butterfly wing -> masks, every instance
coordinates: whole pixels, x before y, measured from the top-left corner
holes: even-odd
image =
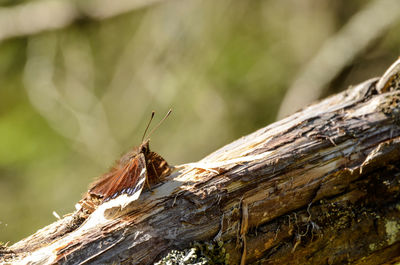
[[[171,171],[171,167],[168,165],[167,161],[162,158],[159,154],[150,151],[146,154],[147,172],[148,181],[150,185],[151,186],[158,183],[164,179]]]
[[[127,194],[131,196],[139,197],[144,185],[147,176],[147,172],[145,158],[143,154],[139,152],[135,157],[131,159],[124,165],[120,167],[115,168],[109,173],[104,176],[92,185],[88,192],[90,194],[101,198],[105,201],[116,197],[121,194]]]

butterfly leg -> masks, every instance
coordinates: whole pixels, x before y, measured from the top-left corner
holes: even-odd
[[[151,188],[148,177],[147,175],[145,181],[146,185],[151,192]]]
[[[158,174],[154,165],[154,163],[151,163],[153,169],[155,173],[157,179],[157,183],[161,181],[160,178],[160,176]]]

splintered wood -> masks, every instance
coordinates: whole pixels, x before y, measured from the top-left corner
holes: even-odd
[[[264,264],[378,264],[399,261],[400,250],[400,164],[400,110],[399,106],[400,92],[397,88],[397,75],[390,71],[380,80],[375,78],[337,94],[225,146],[200,161],[175,167],[175,171],[161,183],[142,193],[138,200],[126,204],[107,202],[89,216],[74,213],[39,231],[35,234],[11,246],[0,250],[0,261],[38,264],[109,264],[114,263],[151,264],[160,259],[170,250],[190,247],[192,242],[222,242],[227,264],[241,264],[257,262]]]

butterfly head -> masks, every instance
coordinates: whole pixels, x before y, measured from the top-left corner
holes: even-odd
[[[140,145],[138,149],[138,153],[148,154],[150,150],[149,145],[149,139],[146,140]]]

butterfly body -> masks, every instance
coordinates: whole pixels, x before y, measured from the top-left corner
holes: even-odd
[[[104,202],[111,200],[123,194],[133,197],[137,199],[140,195],[143,189],[150,188],[164,179],[171,171],[171,169],[166,161],[161,156],[154,152],[150,151],[149,146],[149,140],[145,140],[142,144],[125,154],[121,158],[110,171],[91,184],[88,191],[80,202],[83,208],[92,213],[96,207]]]

